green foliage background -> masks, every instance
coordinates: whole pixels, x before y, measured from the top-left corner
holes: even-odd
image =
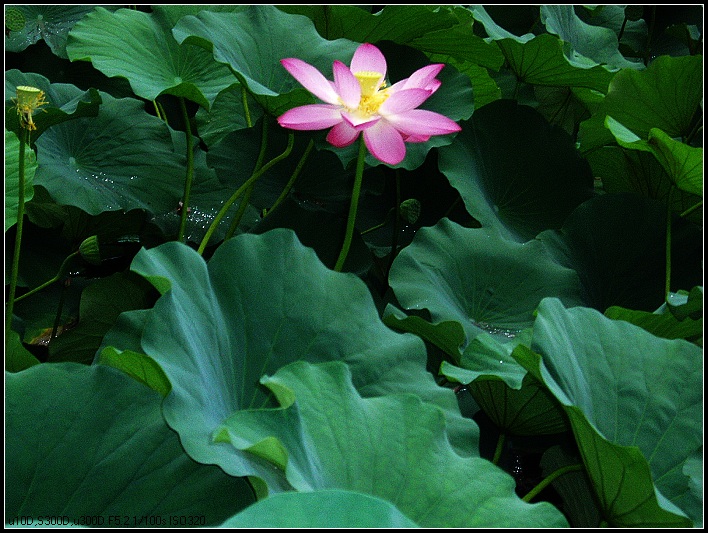
[[[189,6],[6,6],[5,255],[11,257],[18,229],[20,121],[13,98],[19,85],[42,89],[49,104],[36,113],[25,156],[25,215],[18,271],[6,262],[6,280],[17,274],[18,296],[6,340],[6,526],[24,526],[53,516],[54,525],[288,527],[702,527],[703,307],[702,6]],[[355,236],[343,273],[332,270],[342,243],[358,150],[328,146],[322,132],[286,132],[274,120],[289,108],[316,102],[279,63],[289,56],[310,62],[329,78],[334,59],[347,63],[361,42],[375,43],[387,58],[391,83],[432,62],[444,63],[440,89],[422,106],[458,121],[461,132],[407,145],[407,157],[394,168],[368,156]],[[272,165],[222,219],[216,216],[235,191],[284,150],[288,157]],[[398,215],[403,201],[421,208],[415,218]]]

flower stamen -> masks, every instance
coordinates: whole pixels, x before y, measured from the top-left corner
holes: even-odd
[[[361,87],[361,99],[357,110],[366,117],[368,117],[376,113],[380,107],[389,96],[388,91],[384,90],[386,83],[383,79],[383,74],[372,71],[361,71],[354,74]]]

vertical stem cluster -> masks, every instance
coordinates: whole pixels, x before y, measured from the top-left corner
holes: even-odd
[[[198,249],[198,253],[202,255],[211,237],[223,218],[235,201],[243,195],[246,190],[250,187],[264,174],[273,166],[288,156],[292,150],[294,142],[294,134],[290,133],[288,139],[288,144],[284,152],[274,158],[258,170],[254,172],[248,180],[240,187],[236,190],[232,196],[228,199],[212,222]]]
[[[243,216],[248,205],[249,200],[255,186],[255,181],[245,192],[238,209],[229,229],[225,235],[225,239],[231,238],[234,234]],[[263,161],[267,150],[268,130],[268,121],[264,118],[262,128],[262,134],[260,151],[253,171],[254,173],[261,169],[263,165]],[[244,97],[244,107],[246,114],[247,122],[250,128],[250,115],[246,102],[245,95]]]

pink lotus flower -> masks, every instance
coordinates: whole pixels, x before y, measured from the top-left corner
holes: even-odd
[[[436,91],[442,83],[434,77],[443,69],[444,64],[432,64],[416,71],[411,76],[388,87],[385,81],[387,66],[384,56],[376,46],[366,43],[359,46],[355,52],[349,68],[338,60],[333,63],[334,82],[329,81],[314,66],[295,58],[282,59],[281,63],[291,75],[315,96],[326,103],[301,106],[291,109],[278,118],[279,125],[296,130],[319,130],[332,127],[327,136],[328,143],[340,148],[352,144],[362,131],[366,146],[372,155],[382,162],[393,165],[400,163],[406,155],[405,142],[424,142],[434,135],[442,135],[460,131],[460,126],[449,118],[431,111],[416,109]]]

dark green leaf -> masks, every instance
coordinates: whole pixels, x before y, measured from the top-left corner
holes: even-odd
[[[498,229],[504,237],[526,242],[545,229],[561,227],[567,216],[581,203],[592,196],[593,182],[589,166],[577,153],[570,137],[559,128],[550,126],[537,111],[509,100],[500,100],[491,103],[478,110],[463,126],[463,131],[458,134],[452,144],[440,149],[439,168],[460,193],[469,213],[484,226]]]
[[[365,492],[391,502],[410,519],[424,527],[489,527],[493,525],[505,527],[564,527],[566,518],[549,503],[528,505],[515,496],[513,478],[480,456],[462,458],[452,449],[446,436],[445,418],[439,408],[424,402],[414,394],[393,394],[371,398],[362,397],[356,389],[348,366],[340,361],[316,364],[301,361],[282,368],[273,376],[266,376],[260,381],[278,397],[281,409],[237,411],[215,434],[218,442],[227,442],[240,449],[246,448],[285,467],[287,477],[297,490],[308,491],[335,488]]]
[[[6,374],[7,400],[6,478],[7,485],[5,517],[66,517],[74,523],[89,517],[98,525],[120,525],[135,527],[140,517],[152,517],[157,526],[170,526],[169,518],[202,515],[205,526],[217,524],[255,501],[246,479],[227,476],[219,468],[196,463],[185,454],[176,435],[167,427],[160,413],[160,395],[113,369],[99,366],[90,367],[69,363],[39,365],[17,374]],[[110,523],[111,517],[117,517],[120,523]]]
[[[274,495],[258,502],[225,521],[221,526],[231,528],[319,528],[415,528],[419,526],[409,519],[392,504],[380,498],[358,492],[333,489],[310,492],[291,492]]]
[[[110,77],[120,76],[128,79],[135,94],[148,100],[155,100],[157,96],[164,93],[187,98],[208,109],[220,91],[237,82],[226,67],[213,61],[210,54],[198,47],[179,45],[171,34],[171,27],[162,26],[160,22],[170,22],[140,11],[123,9],[113,12],[98,8],[75,26],[69,37],[67,51],[71,61],[84,60],[91,61],[94,67]]]

